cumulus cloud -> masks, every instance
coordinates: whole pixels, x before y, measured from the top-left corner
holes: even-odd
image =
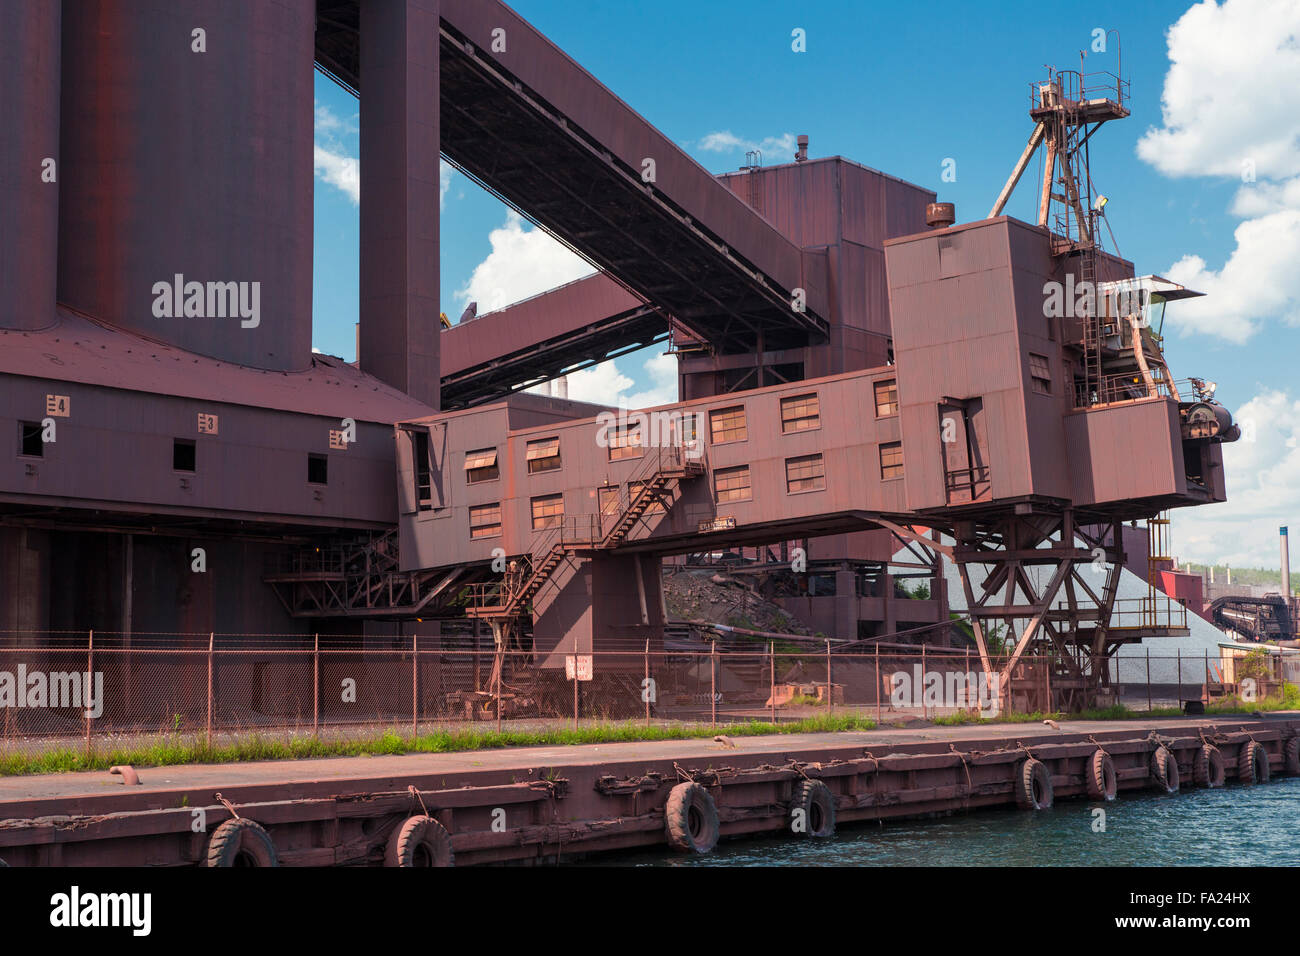
[[[360,196],[359,161],[355,158],[327,148],[317,143],[314,148],[314,165],[316,175],[324,182],[339,189],[351,200],[354,205],[359,204]]]
[[[785,133],[779,136],[770,136],[759,141],[747,140],[737,136],[729,130],[710,133],[698,142],[697,148],[704,151],[722,153],[739,153],[760,150],[766,160],[773,160],[777,162],[787,162],[792,160],[797,146],[795,134]]]
[[[1168,176],[1230,177],[1241,182],[1229,211],[1244,220],[1234,232],[1235,248],[1217,269],[1194,251],[1183,256],[1166,271],[1167,277],[1209,294],[1206,299],[1181,302],[1170,308],[1168,326],[1182,334],[1209,334],[1238,344],[1247,341],[1269,319],[1300,325],[1300,276],[1293,264],[1300,259],[1300,110],[1295,109],[1295,91],[1300,85],[1300,5],[1291,0],[1206,0],[1190,8],[1167,32],[1170,64],[1162,97],[1162,127],[1149,129],[1138,143],[1138,156]]]
[[[1245,162],[1253,162],[1257,176],[1278,179],[1300,174],[1300,110],[1295,109],[1295,92],[1300,86],[1300,5],[1291,0],[1227,0],[1222,5],[1206,0],[1191,7],[1167,32],[1170,65],[1162,97],[1163,128],[1149,130],[1138,143],[1139,156],[1169,176],[1240,176]]]
[[[1173,510],[1173,547],[1181,560],[1199,563],[1225,563],[1237,567],[1274,567],[1278,566],[1277,528],[1294,520],[1293,502],[1300,500],[1300,397],[1287,390],[1263,390],[1238,409],[1235,418],[1244,432],[1239,442],[1223,445],[1228,503]]]
[[[462,306],[477,301],[480,316],[596,272],[593,266],[539,228],[532,227],[516,212],[508,209],[505,224],[489,233],[490,251],[456,295]],[[646,408],[678,401],[676,357],[645,350],[567,374],[569,399],[607,405]],[[635,378],[618,365],[624,362],[624,368],[641,361],[641,375]],[[546,385],[529,388],[533,392],[546,392]]]
[[[472,301],[478,303],[478,315],[493,311],[595,272],[594,267],[541,229],[531,228],[516,211],[508,210],[505,225],[491,231],[489,238],[491,252],[474,270],[465,286],[456,293],[464,306]]]
[[[360,151],[356,139],[359,133],[356,116],[344,118],[337,116],[329,107],[318,103],[315,109],[314,167],[316,176],[327,184],[341,190],[355,206],[360,202],[359,160],[355,154]],[[440,209],[445,208],[445,198],[451,185],[455,170],[444,160],[439,159]]]
[[[646,353],[640,352],[619,360],[611,360],[568,374],[568,397],[574,400],[635,409],[649,408],[673,403],[678,400],[677,379],[677,359],[668,353],[656,353],[643,361],[642,369],[650,387],[636,391],[637,382],[618,368],[618,361],[634,361]],[[546,385],[528,389],[533,392],[545,393]]]
[[[1205,298],[1180,301],[1169,307],[1169,322],[1184,334],[1194,332],[1215,335],[1236,343],[1243,343],[1260,328],[1260,317],[1275,317],[1290,325],[1300,325],[1300,274],[1295,265],[1300,258],[1300,208],[1277,212],[1241,223],[1234,232],[1236,247],[1220,270],[1211,269],[1200,256],[1187,255],[1168,268],[1166,274],[1169,279],[1208,294]]]

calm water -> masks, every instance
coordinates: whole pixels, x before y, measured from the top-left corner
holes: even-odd
[[[768,838],[725,841],[708,856],[682,856],[660,852],[595,859],[591,863],[662,866],[815,866],[1128,865],[1300,865],[1300,778],[1287,778],[1255,787],[1229,786],[1215,790],[1185,790],[1178,795],[1124,794],[1108,805],[1073,799],[1060,802],[1050,810],[1036,813],[1008,810],[984,811],[930,820],[842,825],[834,838],[824,841]],[[1093,807],[1105,808],[1106,832],[1093,832]]]

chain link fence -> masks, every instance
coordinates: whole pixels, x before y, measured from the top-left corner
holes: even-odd
[[[0,650],[0,754],[35,754],[62,749],[104,753],[179,738],[222,744],[258,734],[360,740],[387,730],[416,735],[438,729],[550,729],[613,722],[721,725],[751,721],[787,722],[827,715],[856,715],[887,724],[910,717],[935,718],[966,712],[983,716],[1056,710],[1074,700],[1147,709],[1239,693],[1242,680],[1250,679],[1262,698],[1284,687],[1282,658],[1268,655],[1229,668],[1215,657],[1127,657],[1102,661],[1101,698],[1081,693],[1089,682],[1074,663],[1040,657],[1023,657],[1005,680],[1006,658],[992,658],[986,671],[974,649],[885,645],[790,653],[769,644],[699,650],[642,649],[581,654],[449,649],[433,638],[401,638],[404,648],[347,646],[341,640],[259,635],[107,635],[4,635]]]

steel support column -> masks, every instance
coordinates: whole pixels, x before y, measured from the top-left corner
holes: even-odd
[[[439,0],[362,0],[360,18],[361,107],[360,118],[362,201],[360,215],[360,368],[438,409],[440,380],[439,323]]]

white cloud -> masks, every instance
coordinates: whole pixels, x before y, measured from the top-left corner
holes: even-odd
[[[1300,88],[1300,5],[1293,0],[1227,0],[1222,5],[1206,0],[1191,7],[1166,33],[1171,64],[1162,95],[1163,128],[1149,130],[1138,143],[1139,156],[1169,176],[1240,176],[1245,160],[1253,161],[1257,176],[1278,179],[1300,174],[1300,110],[1296,110],[1296,90]]]
[[[359,160],[353,153],[357,150],[344,143],[343,138],[354,140],[359,133],[356,116],[340,119],[326,106],[316,103],[315,124],[314,165],[316,175],[324,182],[339,189],[357,206],[360,200]],[[445,209],[445,198],[451,186],[455,171],[445,160],[439,159],[440,210]]]
[[[1235,417],[1244,435],[1236,442],[1223,445],[1228,501],[1223,504],[1173,510],[1173,550],[1181,560],[1199,563],[1226,563],[1235,567],[1277,567],[1279,563],[1277,543],[1278,527],[1295,523],[1294,503],[1300,499],[1300,398],[1287,391],[1265,389],[1237,410]]]
[[[454,174],[454,168],[445,161],[440,159],[439,171],[440,189],[440,210],[445,209],[445,198],[451,185]]]
[[[314,163],[316,175],[328,184],[338,188],[348,196],[354,205],[359,203],[360,197],[359,163],[357,159],[323,147],[319,143],[314,146]]]
[[[721,153],[738,153],[761,149],[765,162],[787,162],[792,161],[797,146],[795,134],[786,133],[776,137],[767,137],[760,141],[747,140],[737,136],[729,130],[712,132],[701,139],[697,145],[700,150]]]
[[[615,359],[568,374],[568,397],[573,400],[638,409],[647,408],[674,403],[678,400],[677,379],[677,359],[671,354],[657,353],[644,361],[643,369],[651,387],[638,391],[632,391],[638,383],[619,369]],[[545,393],[546,385],[531,387],[530,392]]]
[[[343,118],[336,116],[330,108],[317,102],[315,106],[315,115],[314,124],[317,135],[324,134],[332,136],[343,135],[356,135],[359,131],[358,122],[359,118],[358,114]]]
[[[1214,335],[1240,345],[1271,319],[1300,325],[1300,276],[1293,264],[1300,259],[1300,111],[1294,104],[1300,83],[1300,5],[1292,0],[1206,0],[1190,8],[1167,33],[1170,66],[1162,95],[1163,128],[1150,128],[1138,143],[1138,156],[1168,176],[1230,177],[1242,181],[1229,212],[1244,219],[1233,234],[1237,245],[1219,269],[1212,268],[1202,256],[1189,252],[1166,270],[1167,277],[1209,294],[1205,299],[1181,302],[1170,308],[1168,326],[1182,334]]]
[[[1215,335],[1236,343],[1243,343],[1260,328],[1260,317],[1275,317],[1291,325],[1300,325],[1300,272],[1295,265],[1300,259],[1300,208],[1280,211],[1241,223],[1234,232],[1236,247],[1220,270],[1211,270],[1200,256],[1185,256],[1166,271],[1169,279],[1208,294],[1205,298],[1181,301],[1169,307],[1169,323],[1183,334],[1199,333]]]
[[[467,283],[456,295],[463,305],[477,301],[479,315],[496,310],[595,272],[593,266],[542,230],[529,227],[518,213],[509,209],[505,224],[488,235],[492,251],[475,269]]]

